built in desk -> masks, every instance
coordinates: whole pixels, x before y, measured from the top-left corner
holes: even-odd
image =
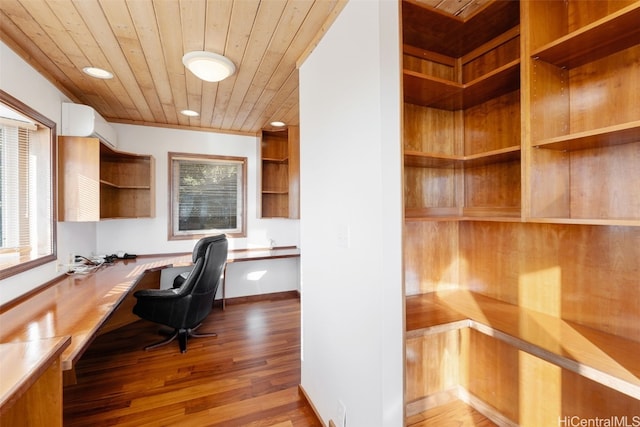
[[[40,291],[15,303],[10,303],[0,308],[0,355],[3,363],[0,380],[0,411],[3,426],[5,414],[14,413],[15,402],[19,400],[17,396],[37,383],[50,366],[58,365],[61,370],[65,384],[75,382],[75,364],[98,334],[118,328],[139,319],[130,311],[135,303],[133,292],[140,289],[150,289],[159,287],[161,270],[170,267],[187,266],[192,263],[192,254],[142,256],[129,260],[120,260],[111,265],[103,265],[95,271],[85,275],[77,274],[67,275],[46,286]],[[268,249],[229,250],[228,263],[258,260],[299,257],[301,250],[295,246]],[[62,385],[53,392],[61,409],[62,395]],[[223,305],[226,283],[222,281]],[[20,375],[20,369],[26,373]]]

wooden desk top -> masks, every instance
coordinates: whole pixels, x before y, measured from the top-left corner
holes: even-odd
[[[67,276],[38,293],[0,313],[0,343],[31,341],[63,336],[71,336],[71,343],[62,354],[62,370],[70,370],[95,337],[99,329],[107,320],[145,272],[172,266],[184,266],[192,264],[191,253],[184,254],[143,256],[128,260],[119,260],[111,265],[105,265],[87,275],[76,274]],[[300,257],[300,249],[296,247],[282,247],[271,249],[256,249],[229,251],[228,262],[234,262],[293,257]]]
[[[94,272],[86,275],[77,274],[66,276],[54,284],[0,314],[0,343],[32,341],[63,336],[71,336],[71,343],[62,354],[62,370],[70,370],[111,314],[145,271],[172,265],[186,265],[192,262],[190,254],[179,256],[142,256],[132,260],[120,260],[111,265],[104,265]]]
[[[0,365],[0,413],[7,408],[25,392],[42,374],[48,368],[70,343],[70,336],[24,342],[6,343],[0,344],[0,360],[4,361]]]
[[[458,322],[465,318],[469,319],[470,327],[507,343],[547,361],[577,373],[640,400],[640,343],[548,315],[526,309],[478,294],[466,291],[449,291],[406,297],[407,329],[407,337],[417,336],[422,332],[431,333],[432,329],[451,322]],[[420,313],[424,309],[432,311],[429,313]]]

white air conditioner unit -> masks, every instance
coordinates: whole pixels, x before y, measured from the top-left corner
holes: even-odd
[[[61,135],[65,136],[94,137],[113,148],[117,148],[117,134],[115,129],[101,116],[91,107],[86,105],[70,103],[62,103],[62,114]]]

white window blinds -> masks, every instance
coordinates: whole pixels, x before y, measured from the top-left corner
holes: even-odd
[[[246,158],[217,158],[213,156],[194,157],[190,158],[176,156],[172,158],[171,164],[172,186],[172,232],[174,236],[187,235],[202,235],[216,233],[242,233],[244,228],[244,179]]]

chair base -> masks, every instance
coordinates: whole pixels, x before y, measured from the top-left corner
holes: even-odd
[[[194,332],[202,325],[200,324],[193,328],[183,329],[175,329],[171,331],[160,331],[161,334],[166,334],[169,336],[167,338],[159,342],[144,347],[144,350],[148,351],[168,344],[178,338],[181,353],[185,353],[187,350],[187,342],[188,338],[193,337],[215,337],[218,335],[215,333],[198,333]]]

